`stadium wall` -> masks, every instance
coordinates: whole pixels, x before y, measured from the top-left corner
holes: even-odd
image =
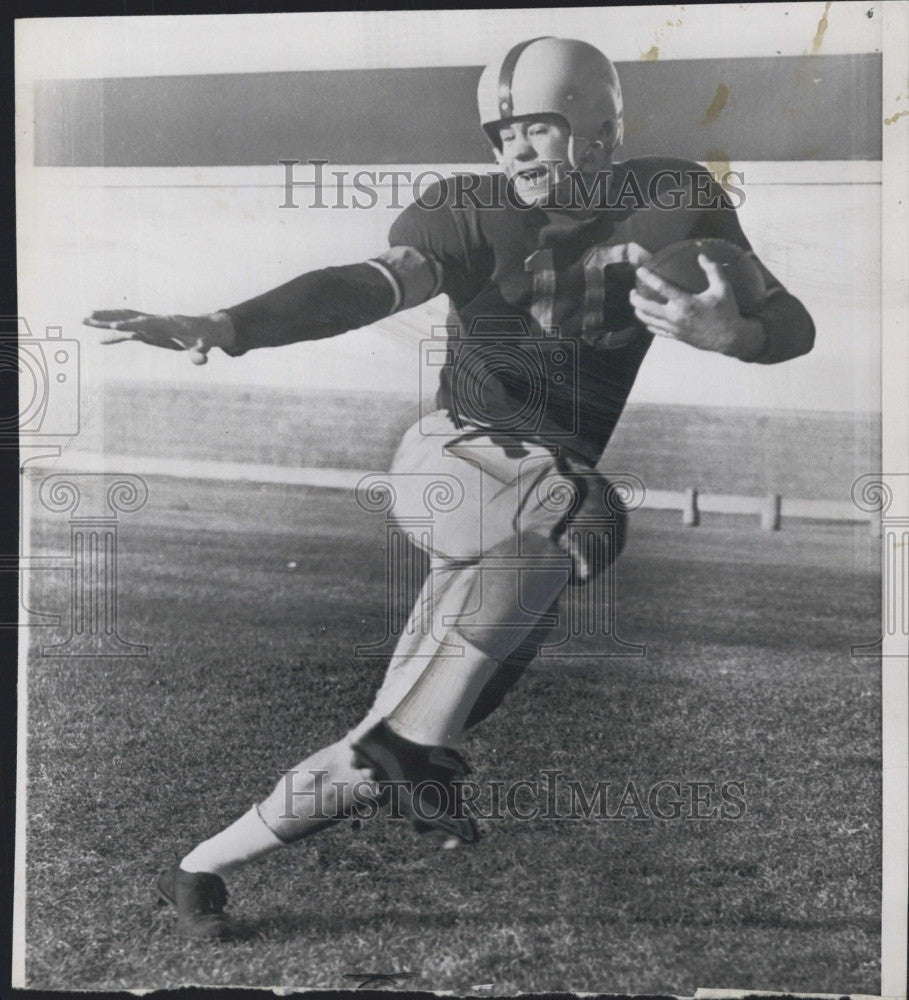
[[[435,387],[435,372],[421,370],[419,344],[445,316],[441,300],[334,340],[262,352],[238,361],[217,356],[202,370],[137,345],[105,350],[79,320],[92,309],[128,306],[163,312],[202,312],[232,304],[308,269],[362,259],[384,247],[390,223],[419,187],[440,174],[489,168],[472,106],[477,66],[211,74],[37,80],[24,95],[24,111],[36,125],[19,146],[29,169],[19,191],[20,211],[32,224],[20,230],[20,309],[37,332],[52,324],[80,340],[85,407],[80,445],[102,439],[96,426],[103,408],[91,404],[113,379],[136,384],[136,399],[154,399],[155,390],[138,383],[165,383],[194,392],[209,384],[348,391],[379,389],[429,396]],[[780,367],[747,366],[661,341],[655,344],[636,385],[631,402],[857,413],[863,428],[843,443],[857,475],[877,466],[877,435],[868,436],[866,415],[880,406],[880,55],[855,54],[618,62],[626,93],[627,139],[622,155],[669,152],[703,162],[719,174],[734,171],[745,197],[739,214],[761,259],[807,304],[818,324],[817,346],[809,356]],[[355,208],[350,175],[393,169],[410,178],[375,184],[376,205]],[[284,159],[299,160],[293,180],[316,179],[307,159],[326,160],[321,187],[295,187],[288,200]],[[211,453],[230,459],[229,442],[211,441]]]

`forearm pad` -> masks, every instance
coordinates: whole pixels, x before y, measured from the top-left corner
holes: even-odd
[[[368,262],[327,268],[301,275],[278,287],[223,311],[230,316],[236,335],[235,344],[225,352],[237,357],[252,348],[281,346],[297,342],[326,338],[373,323],[394,311],[397,294],[387,275]]]
[[[807,354],[813,347],[815,336],[815,327],[810,315],[799,300],[780,287],[772,291],[755,317],[761,322],[765,333],[765,343],[759,354],[747,360],[761,364],[777,364]]]

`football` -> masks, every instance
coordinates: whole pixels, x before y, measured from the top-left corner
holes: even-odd
[[[653,255],[645,264],[648,269],[681,289],[693,293],[703,292],[708,286],[708,277],[698,262],[698,255],[702,254],[719,265],[723,274],[731,285],[740,311],[744,315],[753,315],[760,307],[766,297],[766,285],[761,271],[752,253],[727,240],[719,239],[691,239],[670,244]],[[642,295],[650,300],[665,301],[661,296],[638,278],[635,289]]]

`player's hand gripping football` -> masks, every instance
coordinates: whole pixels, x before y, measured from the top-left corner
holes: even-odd
[[[764,339],[763,325],[757,320],[741,316],[732,287],[723,275],[719,265],[701,253],[697,260],[707,277],[708,286],[703,292],[695,293],[684,291],[643,266],[637,269],[636,277],[666,301],[651,300],[635,290],[630,291],[629,300],[639,321],[653,334],[681,341],[699,349],[737,356],[746,356],[759,353]]]
[[[129,309],[96,311],[82,321],[85,325],[112,331],[100,339],[103,344],[111,344],[133,340],[172,350],[190,351],[190,360],[198,366],[207,363],[207,354],[214,347],[230,348],[235,343],[235,333],[230,317],[222,312],[199,316],[165,315],[148,314]]]

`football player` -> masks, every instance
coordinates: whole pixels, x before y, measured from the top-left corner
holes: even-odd
[[[596,470],[654,335],[751,363],[775,364],[810,351],[814,326],[804,307],[760,264],[769,294],[757,314],[743,317],[720,267],[701,256],[709,287],[698,295],[681,290],[645,268],[649,256],[672,242],[695,238],[721,238],[751,251],[729,198],[706,170],[688,161],[657,157],[612,161],[623,134],[622,97],[615,69],[603,53],[584,41],[544,37],[519,43],[482,73],[478,95],[481,123],[501,172],[440,182],[400,215],[390,231],[390,248],[365,262],[309,272],[244,303],[204,316],[155,316],[127,310],[96,312],[85,322],[108,330],[104,343],[134,340],[187,352],[197,365],[216,347],[235,357],[255,349],[332,336],[379,321],[444,293],[451,303],[450,336],[435,411],[405,434],[391,467],[396,518],[432,512],[429,574],[371,710],[353,731],[296,765],[263,801],[194,849],[160,878],[157,892],[177,909],[179,932],[190,937],[224,938],[236,929],[225,913],[225,878],[240,865],[305,838],[351,812],[363,787],[376,801],[395,787],[416,827],[472,843],[478,834],[469,812],[459,808],[454,784],[467,768],[454,746],[465,729],[491,712],[533,657],[563,588],[601,573],[621,550],[625,514]],[[614,523],[605,543],[580,550],[572,542],[571,521],[590,512]],[[431,503],[425,488],[431,480],[446,487],[448,502]],[[636,279],[656,294],[647,297],[635,290]]]

